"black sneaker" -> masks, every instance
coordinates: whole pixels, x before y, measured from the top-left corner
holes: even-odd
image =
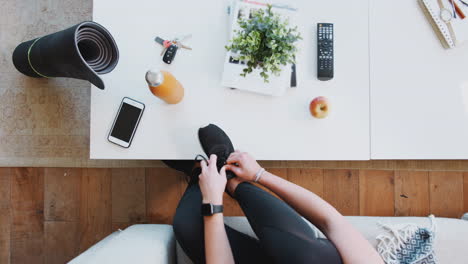
[[[199,129],[198,134],[200,143],[204,151],[208,157],[214,153],[217,157],[217,165],[218,171],[225,165],[227,160],[229,156],[234,150],[233,144],[227,135],[222,129],[212,123],[207,126]],[[230,171],[226,171],[227,180],[236,177],[234,173]]]
[[[163,163],[169,167],[178,171],[182,172],[186,175],[190,175],[191,174],[194,167],[195,167],[196,161],[194,160],[162,160]]]
[[[197,157],[193,160],[162,160],[163,163],[169,167],[176,170],[184,173],[187,177],[186,179],[188,183],[196,183],[201,172],[201,170],[200,166],[196,166],[200,161],[202,159],[206,160],[203,156],[199,155],[197,155]]]

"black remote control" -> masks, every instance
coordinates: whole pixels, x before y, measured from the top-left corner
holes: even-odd
[[[317,75],[318,79],[324,81],[332,79],[334,76],[334,51],[333,38],[334,34],[333,29],[333,24],[329,23],[317,23],[317,41],[318,39],[317,48]]]
[[[171,64],[172,62],[173,61],[178,49],[178,46],[174,44],[171,44],[166,50],[163,56],[162,60],[167,64]]]

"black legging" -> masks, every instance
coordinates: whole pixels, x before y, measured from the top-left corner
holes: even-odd
[[[284,202],[265,191],[249,183],[240,183],[235,192],[235,196],[247,218],[253,230],[257,236],[258,240],[231,228],[225,225],[227,235],[233,254],[236,263],[324,263],[331,264],[342,263],[340,255],[334,245],[326,239],[317,238],[311,228],[301,217],[297,212]],[[204,222],[201,213],[202,196],[198,184],[189,184],[178,206],[175,216],[173,225],[176,238],[184,251],[194,263],[205,263],[204,228]]]

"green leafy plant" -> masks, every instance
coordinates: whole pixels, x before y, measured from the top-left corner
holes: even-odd
[[[235,60],[246,61],[246,67],[241,75],[245,77],[252,72],[255,68],[261,69],[260,75],[267,83],[271,74],[278,76],[281,72],[281,66],[294,63],[295,61],[295,54],[297,50],[295,44],[301,37],[296,27],[290,27],[288,20],[281,18],[279,14],[272,12],[272,7],[270,4],[267,9],[252,10],[249,18],[243,18],[238,20],[240,30],[233,31],[235,35],[226,48],[227,50],[237,54]]]

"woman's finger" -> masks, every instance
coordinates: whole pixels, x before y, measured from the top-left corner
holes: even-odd
[[[200,163],[202,169],[202,173],[205,173],[208,167],[207,168],[207,164],[205,160],[202,160]]]
[[[210,167],[213,171],[213,169],[217,171],[216,165],[217,161],[217,156],[214,154],[213,153],[210,157],[209,164],[209,169]]]
[[[240,158],[239,154],[234,152],[235,153],[232,153],[229,157],[228,156],[227,163],[231,164],[234,163],[238,163],[239,161],[239,156]]]
[[[241,171],[242,170],[238,167],[233,165],[228,165],[230,164],[226,165],[223,168],[225,167],[225,169],[231,171],[235,174],[239,174]]]
[[[222,167],[220,171],[220,176],[226,178],[226,165]]]
[[[210,163],[210,164],[214,162],[215,163],[216,163],[217,157],[215,154],[211,154],[210,157],[209,161]]]

